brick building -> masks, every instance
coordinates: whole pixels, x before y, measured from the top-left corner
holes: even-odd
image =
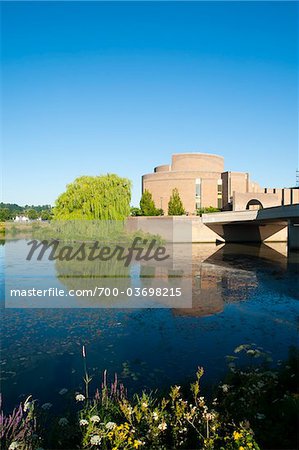
[[[174,188],[178,189],[181,198],[185,209],[188,214],[196,214],[197,209],[210,206],[224,210],[242,210],[299,203],[299,188],[272,188],[261,188],[258,183],[251,180],[248,173],[224,171],[224,158],[218,155],[198,153],[183,153],[172,155],[171,165],[163,165],[155,167],[154,172],[142,176],[142,191],[147,190],[151,192],[157,208],[162,208],[165,214],[167,214],[169,199]]]

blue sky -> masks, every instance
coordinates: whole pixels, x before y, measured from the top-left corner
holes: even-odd
[[[221,154],[225,159],[225,170],[249,171],[252,178],[263,186],[289,186],[295,184],[295,174],[298,163],[298,4],[293,2],[48,2],[3,2],[2,7],[2,113],[4,161],[3,201],[24,204],[52,204],[68,183],[81,175],[95,175],[109,172],[128,177],[133,181],[133,204],[137,206],[140,196],[141,175],[152,171],[154,166],[170,162],[171,154],[182,152],[203,152]]]

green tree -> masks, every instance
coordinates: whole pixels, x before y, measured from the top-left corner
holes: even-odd
[[[12,219],[12,214],[8,208],[0,208],[0,221],[2,222]]]
[[[80,219],[86,219],[121,220],[129,216],[130,212],[131,188],[131,181],[113,174],[99,176],[84,176],[77,178],[74,182],[69,184],[65,192],[60,195],[56,201],[54,211],[54,218],[63,220]]]
[[[174,188],[168,204],[168,215],[181,215],[185,214],[185,210],[182,203],[179,193],[177,188]]]
[[[34,210],[36,209],[29,209],[26,213],[27,217],[31,220],[34,220],[38,218],[39,216],[37,212],[37,211]]]
[[[53,214],[51,210],[47,209],[46,210],[42,210],[40,216],[42,220],[51,220],[53,216]]]
[[[130,214],[130,215],[134,217],[138,216],[142,216],[142,212],[140,208],[136,207],[131,207]]]
[[[157,210],[151,193],[147,190],[145,190],[142,195],[140,202],[140,205],[141,215],[146,216],[155,216],[160,215],[158,210]]]

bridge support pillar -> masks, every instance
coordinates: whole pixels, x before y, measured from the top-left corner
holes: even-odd
[[[290,219],[288,222],[288,249],[291,250],[299,250],[299,220],[297,219]]]

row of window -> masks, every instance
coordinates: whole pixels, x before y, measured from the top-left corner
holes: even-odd
[[[195,199],[196,209],[200,209],[201,207],[201,179],[199,178],[197,178],[195,182]],[[220,178],[217,182],[217,205],[218,209],[221,209],[222,207],[222,181]]]

